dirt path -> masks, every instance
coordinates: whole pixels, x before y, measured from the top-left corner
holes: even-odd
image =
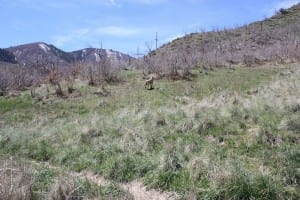
[[[121,184],[121,186],[122,188],[127,191],[133,196],[135,200],[174,200],[179,198],[179,196],[177,194],[169,192],[161,192],[153,189],[149,190],[146,189],[142,182],[135,180],[129,183],[123,184]]]
[[[127,191],[133,196],[135,200],[174,200],[179,198],[179,195],[175,193],[167,192],[161,192],[157,190],[152,189],[148,191],[141,181],[135,180],[134,181],[127,183],[119,183],[119,186],[126,191]],[[77,176],[86,178],[91,182],[92,182],[100,186],[105,186],[109,184],[110,182],[101,176],[97,175],[92,172],[88,171],[84,171],[86,172],[76,173]]]
[[[179,199],[179,195],[174,192],[163,192],[153,189],[147,190],[147,189],[142,182],[142,181],[135,180],[128,183],[121,183],[117,184],[124,190],[127,191],[132,195],[135,200],[174,200]],[[74,177],[85,178],[91,182],[99,186],[106,186],[110,184],[110,181],[106,179],[102,176],[96,174],[91,171],[84,171],[80,172],[70,172],[70,175]],[[36,165],[42,165],[57,170],[61,170],[61,168],[56,166],[54,166],[47,162],[40,162],[32,161],[30,162]]]

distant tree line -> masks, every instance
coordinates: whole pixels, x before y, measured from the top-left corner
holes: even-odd
[[[7,95],[10,90],[22,90],[30,88],[32,96],[35,97],[35,89],[32,89],[43,84],[55,87],[55,93],[59,96],[64,96],[62,82],[66,82],[66,91],[70,94],[73,90],[74,80],[77,78],[87,82],[90,86],[100,86],[102,89],[107,83],[119,81],[117,74],[119,70],[125,67],[124,64],[116,60],[112,60],[103,54],[97,52],[100,59],[92,63],[86,63],[82,61],[75,61],[74,63],[67,65],[61,65],[58,61],[48,60],[44,58],[39,58],[33,59],[31,63],[25,65],[19,64],[9,64],[3,62],[0,66],[0,95]]]

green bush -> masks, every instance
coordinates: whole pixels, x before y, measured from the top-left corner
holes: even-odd
[[[136,160],[129,156],[123,156],[125,157],[114,158],[108,159],[104,164],[103,169],[103,173],[105,177],[111,179],[116,180],[121,182],[125,182],[129,181],[133,179],[137,171],[136,169],[137,165]]]
[[[184,171],[175,173],[167,170],[159,170],[157,171],[156,170],[148,172],[144,178],[144,181],[146,185],[151,187],[169,191],[176,191],[183,192],[187,190],[191,185],[190,179],[189,176],[190,176],[188,172]]]
[[[210,191],[214,192],[209,195],[214,199],[223,199],[238,200],[261,199],[283,199],[284,189],[280,182],[271,177],[271,176],[259,174],[252,174],[243,170],[238,169],[236,172],[222,182],[220,182],[217,191]]]
[[[54,150],[50,143],[46,140],[41,140],[43,141],[36,141],[29,144],[28,149],[28,155],[29,157],[38,161],[47,161],[51,159],[55,154]]]
[[[295,133],[300,134],[300,114],[296,114],[298,115],[291,116],[289,120],[288,121],[287,125],[287,129],[294,132]]]
[[[38,167],[37,169],[36,167],[36,171],[34,174],[34,182],[33,187],[35,191],[49,191],[53,183],[56,176],[57,176],[56,172],[48,167]]]
[[[19,97],[11,99],[7,99],[3,98],[0,97],[0,113],[11,112],[9,111],[25,109],[32,107],[32,103],[29,96],[29,99],[28,96],[23,97],[25,98]]]

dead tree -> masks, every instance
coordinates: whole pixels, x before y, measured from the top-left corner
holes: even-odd
[[[49,73],[48,78],[49,83],[55,87],[55,94],[58,96],[64,96],[64,93],[63,93],[61,85],[59,81],[60,81],[60,77],[61,75],[59,71],[57,69],[54,64],[52,64],[51,69]]]

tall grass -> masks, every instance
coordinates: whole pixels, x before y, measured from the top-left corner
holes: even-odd
[[[143,90],[143,83],[137,72],[130,71],[123,74],[125,81],[122,85],[109,85],[110,96],[99,97],[92,94],[96,88],[83,86],[79,82],[73,86],[82,89],[83,96],[72,99],[59,99],[52,97],[44,105],[27,103],[24,109],[15,109],[10,105],[10,113],[14,113],[17,119],[14,123],[5,117],[11,115],[3,111],[0,121],[0,155],[16,156],[37,161],[46,161],[53,165],[79,172],[86,170],[96,173],[112,181],[127,182],[140,178],[148,187],[177,192],[184,198],[194,197],[200,199],[297,199],[299,195],[299,123],[299,70],[297,66],[250,68],[239,68],[232,72],[226,69],[215,70],[206,74],[199,74],[191,81],[171,81],[163,79],[154,83],[155,90]],[[46,170],[44,175],[49,181],[49,185],[37,178],[39,185],[34,187],[56,194],[62,191],[72,191],[78,187],[78,183],[71,180],[70,182],[57,181],[56,176]],[[125,194],[113,185],[100,190],[94,194],[120,198]],[[33,114],[24,124],[20,114],[24,110]],[[12,104],[16,99],[0,99],[5,104]],[[82,192],[77,192],[82,196],[91,194]],[[85,183],[84,187],[94,188]],[[62,187],[66,184],[71,187]],[[22,98],[26,98],[26,93]]]
[[[52,168],[42,164],[30,163],[13,157],[7,158],[5,157],[1,159],[0,166],[0,178],[1,182],[0,195],[0,199],[6,200],[13,199],[53,199],[57,200],[70,199],[95,199],[93,198],[102,199],[133,199],[130,195],[122,189],[117,184],[110,184],[106,186],[98,186],[81,177],[72,176],[65,171],[57,168]]]

